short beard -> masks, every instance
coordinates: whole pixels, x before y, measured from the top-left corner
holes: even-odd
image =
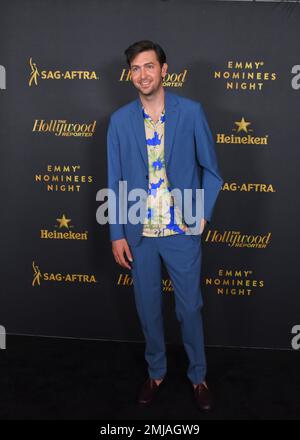
[[[157,88],[154,88],[148,92],[144,92],[141,88],[138,88],[136,87],[139,92],[144,96],[150,96],[156,93],[159,89],[162,84],[162,80],[161,82],[158,86]]]

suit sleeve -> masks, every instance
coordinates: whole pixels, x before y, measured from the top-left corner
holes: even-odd
[[[202,187],[204,191],[204,217],[207,221],[211,221],[213,211],[218,195],[223,183],[219,170],[216,156],[214,140],[201,104],[199,103],[196,110],[195,129],[196,151],[197,159],[202,171]]]
[[[112,117],[110,119],[107,135],[107,154],[108,176],[108,187],[109,191],[108,200],[108,210],[110,234],[111,241],[125,238],[124,225],[119,223],[119,183],[122,179],[121,161],[120,154],[120,146],[115,123]]]

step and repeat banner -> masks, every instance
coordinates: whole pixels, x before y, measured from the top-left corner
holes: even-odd
[[[250,347],[292,348],[291,342],[300,322],[300,300],[297,278],[299,256],[298,223],[299,218],[298,189],[299,185],[300,9],[298,4],[276,3],[174,1],[118,0],[51,0],[12,0],[1,3],[0,34],[0,112],[1,174],[1,272],[0,323],[7,333],[115,340],[144,341],[135,307],[131,274],[114,263],[107,227],[97,224],[96,215],[101,204],[97,199],[98,190],[106,187],[106,134],[110,113],[137,97],[123,51],[136,40],[148,39],[158,42],[165,50],[169,67],[164,86],[166,90],[201,102],[213,134],[224,184],[211,222],[203,234],[203,286],[206,345]],[[172,285],[166,270],[162,280],[166,341],[181,342],[179,325],[176,320]]]

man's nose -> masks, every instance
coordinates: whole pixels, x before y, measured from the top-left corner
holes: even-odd
[[[147,69],[141,68],[141,79],[145,79],[147,75],[146,70]]]

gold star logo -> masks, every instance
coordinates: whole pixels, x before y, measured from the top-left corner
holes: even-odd
[[[241,120],[242,121],[238,121],[234,123],[238,126],[237,133],[241,131],[245,131],[246,133],[248,132],[248,128],[247,127],[251,124],[250,122],[246,122],[243,116]]]
[[[72,219],[67,219],[64,214],[63,214],[62,218],[60,218],[56,219],[59,224],[59,228],[65,227],[65,228],[69,229],[69,225],[68,224],[71,220]]]

